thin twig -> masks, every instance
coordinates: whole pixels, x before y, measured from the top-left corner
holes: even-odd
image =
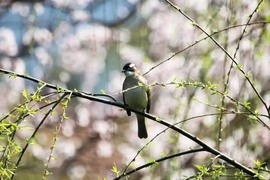
[[[171,81],[173,82],[163,83],[157,83],[157,82],[153,84],[153,86],[156,85],[166,86],[169,85],[184,86],[184,87],[189,85],[193,85],[191,83],[187,82],[179,82],[179,83],[175,81]],[[246,109],[251,114],[255,116],[261,124],[269,130],[270,130],[270,128],[261,118],[257,116],[258,115],[249,109],[250,108],[245,107],[243,103],[239,103],[239,105]],[[209,88],[211,91],[216,93],[217,94],[224,96],[230,100],[231,101],[235,103],[238,103],[238,101],[227,94],[222,92],[218,90],[213,88]],[[196,84],[196,87],[204,88],[208,88],[203,84]],[[270,117],[268,116],[267,116],[268,118]]]
[[[32,140],[35,136],[41,126],[45,121],[49,115],[57,106],[62,100],[66,95],[67,97],[67,93],[64,93],[58,100],[51,108],[44,116],[40,123],[39,124],[35,129],[35,131],[34,131],[24,147],[21,152],[16,164],[16,168],[15,166],[16,170],[19,165],[23,156],[27,149],[30,143],[29,140]],[[13,179],[15,175],[15,173],[13,174],[12,175],[11,179]]]
[[[136,154],[128,164],[127,164],[122,173],[120,176],[124,175],[130,166],[144,149],[146,149],[146,147],[148,147],[151,142],[152,142],[158,137],[165,132],[171,128],[169,127],[167,127],[158,133],[150,140],[139,150],[138,151]],[[211,114],[206,114],[195,116],[189,118],[185,118],[184,120],[177,122],[171,125],[174,126],[181,124],[185,122],[189,122],[188,121],[200,118],[211,116],[217,116],[221,114],[222,113],[209,113]],[[231,112],[233,111],[229,112],[222,112],[225,114],[235,114],[235,112]],[[243,113],[240,114],[247,114],[243,112]]]
[[[131,174],[142,169],[153,165],[163,161],[177,157],[183,156],[183,155],[195,153],[205,151],[205,149],[203,148],[199,148],[197,149],[193,149],[182,152],[167,156],[164,157],[153,161],[145,164],[134,169],[122,174],[113,180],[118,180]]]
[[[49,174],[49,169],[48,171],[49,165],[53,157],[53,152],[55,147],[58,140],[58,137],[63,124],[63,122],[66,117],[65,117],[67,105],[64,105],[62,113],[58,126],[57,125],[56,129],[54,133],[54,136],[52,144],[50,148],[50,153],[46,164],[45,165],[44,173],[43,175],[43,179],[46,179],[46,176],[50,175]],[[68,102],[70,99],[72,94],[70,94],[66,99]]]
[[[216,31],[209,35],[209,36],[205,36],[205,37],[198,40],[197,40],[188,46],[183,49],[180,50],[174,53],[166,59],[157,64],[149,69],[148,71],[143,74],[144,75],[148,74],[150,72],[154,69],[170,60],[177,55],[187,50],[188,49],[189,49],[202,41],[208,39],[210,35],[211,36],[213,36],[219,33],[230,30],[231,29],[238,27],[240,27],[248,25],[252,25],[263,24],[263,25],[269,23],[270,23],[270,22],[266,21],[260,21],[258,22],[254,22],[247,24],[234,25],[230,26],[218,31]]]
[[[185,13],[177,6],[170,1],[169,0],[165,0],[169,5],[175,9],[185,17],[195,26],[199,29],[208,37],[225,53],[238,68],[239,71],[243,74],[245,78],[248,82],[252,88],[255,93],[258,97],[266,109],[267,111],[268,109],[268,107],[266,103],[251,81],[249,77],[249,76],[246,75],[245,71],[241,68],[240,68],[238,63],[229,53],[220,43],[215,40],[215,38],[208,33],[197,23],[190,17]]]

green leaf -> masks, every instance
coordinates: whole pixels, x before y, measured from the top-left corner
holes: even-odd
[[[258,120],[257,116],[253,115],[249,115],[248,118],[250,121],[255,122]]]
[[[244,177],[246,177],[245,173],[243,171],[239,171],[234,173],[235,179],[247,179]]]
[[[25,88],[22,92],[23,97],[24,97],[28,100],[29,100],[29,96],[30,97],[27,91],[26,90]]]
[[[200,171],[202,175],[208,175],[209,174],[208,169],[206,166],[202,165],[195,165],[196,168]]]
[[[161,154],[162,157],[166,157],[167,156],[166,152],[162,151]]]
[[[162,119],[161,117],[155,117],[156,121],[160,122]]]
[[[106,92],[103,88],[101,91],[102,94],[106,94]]]
[[[45,82],[39,81],[38,84],[42,87],[46,86],[46,83]]]
[[[209,81],[208,80],[208,85],[210,89],[214,89],[217,88],[217,84],[213,84]]]
[[[177,77],[175,75],[172,80],[173,83],[176,83]]]
[[[64,112],[63,112],[61,117],[66,120],[67,118],[68,120],[68,117],[66,113]]]
[[[116,174],[116,176],[119,176],[120,172],[116,166],[115,163],[113,167],[113,168],[110,170]]]
[[[252,75],[251,73],[247,73],[246,72],[245,77],[249,78],[253,76]]]
[[[196,22],[192,22],[191,25],[194,26],[198,26],[198,25]]]
[[[246,101],[245,100],[242,104],[245,108],[250,109],[251,109],[250,104],[250,102]]]
[[[252,160],[254,164],[255,164],[258,169],[259,169],[266,164],[264,163],[266,162],[262,162],[258,160],[254,161],[256,160]]]
[[[9,78],[16,78],[17,76],[18,75],[14,73],[10,73],[12,74],[9,74]]]
[[[240,70],[244,69],[242,68],[244,67],[240,64],[237,64],[237,68]]]
[[[51,104],[51,100],[47,99],[46,98],[45,103],[49,104],[50,102]]]
[[[219,31],[216,29],[212,29],[213,34],[214,33],[217,33]]]
[[[142,84],[144,83],[138,82],[138,86],[140,86],[140,87],[144,85]]]
[[[57,85],[56,88],[57,92],[62,93],[60,92],[64,92],[64,91],[61,87]]]
[[[270,22],[270,15],[266,16],[265,15],[265,20],[269,22]]]
[[[36,145],[37,144],[35,140],[35,137],[33,137],[29,139],[28,138],[27,143],[34,145]]]
[[[153,163],[151,165],[152,168],[158,167],[157,166],[160,164],[154,160],[150,160],[149,163]]]
[[[61,102],[64,107],[67,107],[69,101],[66,99]]]

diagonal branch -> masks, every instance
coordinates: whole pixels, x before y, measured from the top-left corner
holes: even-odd
[[[27,149],[30,143],[30,142],[35,136],[41,126],[45,121],[49,115],[65,97],[69,93],[64,93],[58,100],[50,109],[44,116],[40,123],[39,124],[36,128],[34,132],[33,132],[31,136],[22,150],[16,164],[16,168],[15,166],[16,170],[19,165],[21,161],[23,156]],[[13,174],[12,175],[11,179],[13,179],[15,175],[15,173]]]
[[[153,165],[160,162],[170,159],[177,157],[183,156],[183,155],[195,153],[204,151],[204,148],[196,148],[198,149],[193,149],[178,153],[167,156],[164,157],[153,161],[145,164],[134,169],[127,172],[123,174],[122,174],[113,180],[118,180],[131,174],[142,169]]]
[[[152,142],[163,133],[167,131],[167,130],[171,128],[169,127],[168,127],[164,129],[158,133],[142,147],[136,154],[132,159],[126,166],[122,172],[122,174],[118,177],[124,177],[124,176],[126,173],[131,164],[132,164],[143,150],[147,148],[146,147],[150,145],[151,141]],[[185,119],[177,122],[171,125],[175,126],[185,122],[199,118],[211,116],[217,116],[221,114],[222,113],[209,113],[211,114],[206,114],[195,116],[188,118]],[[234,114],[234,112],[222,112],[225,114]],[[245,114],[244,112],[243,114]]]
[[[198,40],[197,40],[191,44],[184,48],[174,53],[166,59],[160,62],[152,67],[146,72],[142,75],[146,75],[154,69],[166,62],[171,60],[172,58],[181,53],[201,42],[209,38],[209,36],[213,36],[222,32],[227,31],[234,28],[250,25],[256,25],[260,24],[264,25],[270,23],[269,21],[260,21],[256,22],[251,22],[244,24],[239,24],[230,26],[225,28],[218,31],[213,32],[213,33],[208,36],[206,36]]]
[[[256,174],[253,170],[243,165],[219,151],[213,148],[198,138],[198,137],[194,136],[188,132],[183,129],[177,127],[165,121],[160,118],[150,114],[146,113],[145,114],[139,111],[130,108],[119,102],[111,101],[101,98],[85,94],[80,92],[68,90],[54,85],[49,84],[28,76],[18,74],[13,72],[0,69],[0,72],[5,72],[5,74],[8,74],[20,77],[34,82],[39,83],[41,82],[45,84],[45,87],[48,87],[54,89],[60,90],[61,93],[64,93],[60,99],[55,104],[52,108],[52,109],[56,107],[59,102],[68,94],[72,93],[73,96],[90,100],[122,108],[138,114],[140,114],[144,116],[173,130],[181,134],[194,142],[198,144],[206,151],[216,156],[219,156],[220,158],[221,159],[235,167],[241,170],[245,173],[251,176],[255,176]],[[18,166],[20,162],[22,157],[20,157],[18,162],[17,163]],[[25,151],[28,145],[27,143],[26,147],[23,152]],[[38,127],[40,127],[41,125],[40,123]],[[38,130],[38,128],[37,128],[35,132]],[[50,114],[46,114],[47,116]],[[34,137],[35,134],[34,133],[33,136]]]
[[[239,71],[243,74],[245,78],[248,82],[252,88],[255,93],[258,97],[266,109],[267,111],[268,109],[268,107],[266,103],[251,81],[250,78],[240,66],[236,60],[236,59],[232,57],[226,49],[212,36],[190,17],[180,9],[177,5],[173,4],[170,0],[165,0],[169,5],[175,9],[191,22],[191,23],[199,29],[208,37],[225,53],[238,68]]]

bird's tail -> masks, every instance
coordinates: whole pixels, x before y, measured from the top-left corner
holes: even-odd
[[[140,139],[145,138],[149,137],[148,136],[146,127],[145,122],[145,117],[143,115],[137,114],[136,113],[137,118],[138,128],[138,136]]]

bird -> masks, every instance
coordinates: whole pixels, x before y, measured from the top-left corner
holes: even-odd
[[[140,73],[135,64],[131,63],[128,63],[123,66],[123,70],[122,71],[125,75],[126,77],[123,83],[123,101],[125,105],[126,106],[143,113],[147,112],[148,114],[150,109],[151,103],[151,91],[150,87],[147,82],[147,81]],[[135,113],[137,118],[138,128],[138,136],[140,139],[149,137],[148,136],[148,135],[145,123],[145,118],[142,114]],[[130,110],[126,109],[127,115],[130,116],[131,114]]]

